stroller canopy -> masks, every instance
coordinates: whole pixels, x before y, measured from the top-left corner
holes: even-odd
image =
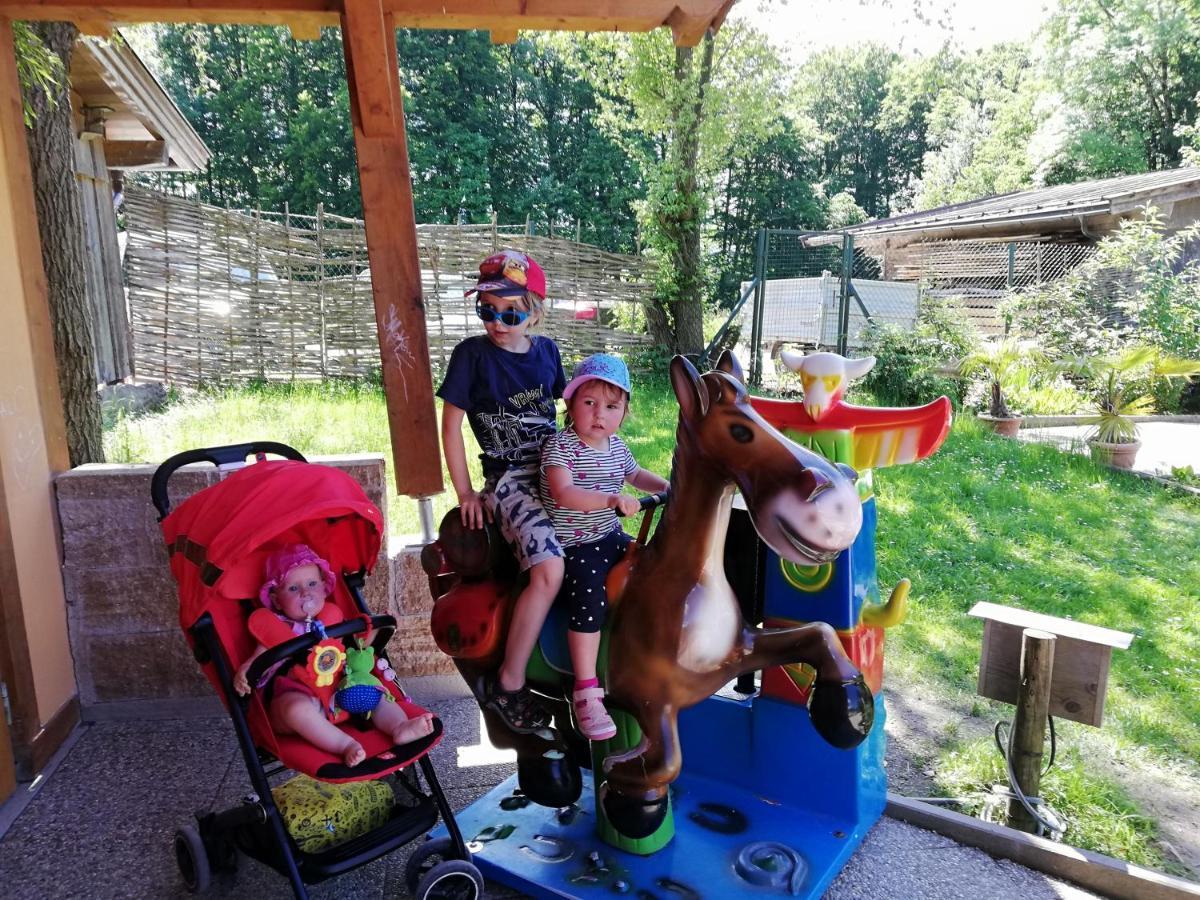
[[[171,568],[179,586],[180,622],[185,630],[222,601],[256,598],[262,582],[265,558],[272,550],[290,543],[307,543],[328,562],[336,575],[375,567],[381,545],[383,525],[380,510],[368,500],[360,486],[349,475],[332,467],[290,460],[272,460],[251,464],[184,501],[162,522]]]

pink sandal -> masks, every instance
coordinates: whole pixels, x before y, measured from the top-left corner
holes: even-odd
[[[576,718],[580,731],[589,741],[599,741],[613,738],[617,731],[615,724],[604,706],[603,699],[605,692],[602,687],[588,687],[574,691],[572,699]]]

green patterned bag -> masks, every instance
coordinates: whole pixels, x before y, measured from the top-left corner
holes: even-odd
[[[301,850],[307,853],[316,853],[359,836],[384,824],[390,817],[394,799],[391,787],[383,781],[362,781],[336,784],[321,782],[304,775],[299,775],[273,791],[274,798],[287,829]]]

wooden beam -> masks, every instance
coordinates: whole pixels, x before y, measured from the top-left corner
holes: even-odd
[[[357,106],[359,122],[365,136],[371,138],[393,137],[397,129],[396,109],[399,105],[394,98],[394,92],[399,90],[398,78],[388,69],[391,58],[387,47],[395,45],[394,29],[385,25],[385,18],[381,0],[345,0],[343,39],[355,61],[353,75],[350,79],[350,90]]]
[[[1067,880],[1108,897],[1136,900],[1197,900],[1200,896],[1200,885],[1093,852],[1073,847],[990,823],[889,792],[885,812],[888,816],[951,838],[960,843],[980,849],[992,856],[1010,860],[1058,878]]]
[[[509,45],[513,44],[517,41],[519,33],[516,28],[493,28],[490,32],[490,40],[493,45]]]
[[[703,15],[690,15],[677,8],[670,13],[665,22],[672,31],[674,43],[677,47],[694,47],[699,44],[710,24],[710,17]]]
[[[290,21],[288,26],[293,39],[297,41],[312,41],[319,40],[321,35],[321,22],[319,18],[304,18]]]
[[[104,149],[107,166],[114,169],[126,169],[149,165],[160,166],[169,164],[169,148],[166,140],[150,140],[148,141],[105,141]]]
[[[397,26],[445,29],[520,30],[645,32],[666,24],[672,27],[677,43],[691,45],[698,43],[707,28],[719,28],[733,0],[608,0],[602,4],[592,0],[552,0],[540,3],[518,0],[381,0],[382,12],[392,15]],[[318,19],[321,26],[337,26],[343,5],[339,0],[179,0],[114,0],[100,4],[71,0],[0,0],[0,14],[14,19],[79,21],[99,18],[96,7],[101,6],[104,18],[115,23],[164,22],[290,26],[298,17]]]
[[[363,204],[364,219],[393,456],[393,471],[399,494],[423,498],[443,491],[441,457],[430,367],[415,220],[393,20],[389,14],[382,22],[388,41],[355,39],[354,29],[361,20],[347,16],[341,26],[348,78],[351,85],[351,112]],[[355,89],[360,66],[386,74],[394,132],[374,137],[363,128],[363,118]],[[385,59],[362,58],[359,52],[383,54]]]
[[[85,35],[101,38],[106,40],[111,38],[113,30],[113,24],[110,20],[101,17],[77,18],[75,23],[79,31]]]

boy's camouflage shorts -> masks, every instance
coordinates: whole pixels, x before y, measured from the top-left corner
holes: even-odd
[[[485,500],[492,515],[518,559],[522,572],[551,558],[564,556],[564,551],[556,535],[553,523],[542,505],[539,489],[539,474],[536,467],[508,470],[495,479],[489,478],[485,486]]]

